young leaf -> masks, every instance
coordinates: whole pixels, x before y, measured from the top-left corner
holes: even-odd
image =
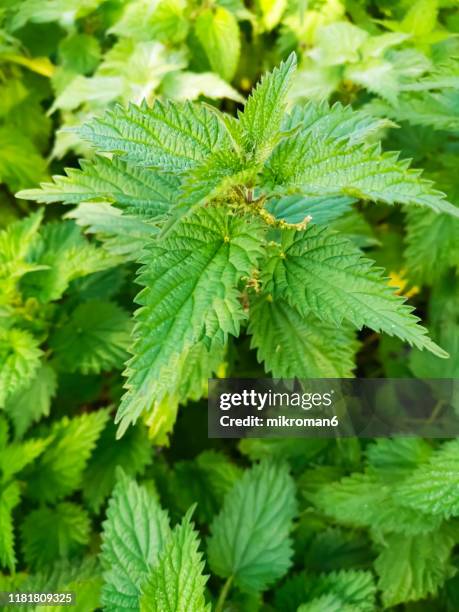
[[[304,313],[311,312],[325,321],[338,325],[347,320],[359,329],[365,325],[377,331],[382,331],[400,338],[421,349],[425,348],[441,357],[447,357],[446,353],[427,337],[425,328],[418,324],[419,319],[411,314],[412,308],[404,303],[405,299],[394,294],[382,275],[382,270],[374,267],[350,241],[326,229],[312,227],[302,232],[284,232],[281,245],[271,258],[270,265],[273,275],[267,289],[273,291],[273,297],[286,299]]]
[[[267,31],[273,30],[280,21],[284,12],[288,5],[287,0],[256,0],[256,5],[262,16],[261,20],[264,27]]]
[[[102,593],[102,601],[104,609],[120,612],[126,610],[139,609],[139,599],[142,587],[148,578],[152,565],[158,563],[158,557],[170,535],[168,515],[159,505],[155,498],[148,493],[146,489],[120,472],[118,482],[115,488],[107,510],[107,518],[103,525],[101,561],[104,568],[104,585]]]
[[[356,609],[345,605],[340,598],[333,594],[328,594],[313,599],[313,600],[298,607],[297,612],[322,612],[325,610],[328,612],[351,612]]]
[[[249,153],[256,152],[259,159],[264,159],[270,152],[279,137],[278,133],[280,129],[285,110],[286,98],[296,67],[296,54],[291,54],[288,59],[270,73],[263,77],[248,100],[243,111],[239,116],[239,128],[245,150]]]
[[[362,144],[369,144],[382,135],[385,129],[395,125],[390,120],[373,116],[363,110],[355,110],[350,106],[344,106],[338,102],[331,106],[325,101],[319,103],[311,101],[303,105],[297,105],[284,117],[281,128],[283,133],[287,136],[300,128],[302,136],[309,135],[313,138],[347,143],[351,145]]]
[[[157,562],[142,589],[142,595],[140,601],[140,612],[210,612],[210,604],[206,605],[204,594],[207,577],[203,575],[204,563],[202,559],[202,554],[198,551],[199,543],[198,537],[190,521],[192,513],[188,512],[180,524],[174,530],[160,554]]]
[[[211,536],[208,542],[208,555],[211,568],[218,575],[225,578],[232,577],[236,585],[244,590],[261,591],[283,576],[291,564],[292,549],[289,534],[296,511],[295,488],[292,480],[285,465],[264,461],[247,471],[226,496],[222,510],[211,525]]]

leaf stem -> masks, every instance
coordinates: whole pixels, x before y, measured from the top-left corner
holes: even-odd
[[[215,612],[223,612],[223,607],[226,599],[228,595],[232,584],[233,578],[232,574],[226,581],[221,589],[219,597],[215,608]]]

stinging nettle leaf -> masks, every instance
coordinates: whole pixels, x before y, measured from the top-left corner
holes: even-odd
[[[119,408],[116,419],[120,426],[120,434],[147,409],[171,392],[179,384],[177,367],[182,352],[200,341],[225,343],[228,334],[237,335],[242,320],[246,317],[238,297],[237,284],[241,277],[250,275],[261,253],[264,229],[260,221],[228,216],[223,207],[199,208],[175,226],[167,237],[148,246],[142,258],[143,266],[138,281],[145,287],[136,299],[142,307],[137,311],[134,335],[133,356],[127,366],[127,391]]]
[[[80,136],[96,147],[98,151],[113,152],[120,155],[123,160],[137,166],[157,168],[170,173],[180,173],[194,166],[223,143],[225,135],[224,129],[214,113],[207,109],[205,105],[156,101],[151,108],[144,104],[140,107],[131,104],[127,109],[119,105],[106,113],[104,117],[92,120],[79,129]]]
[[[409,167],[409,160],[398,160],[398,153],[390,152],[382,152],[380,144],[365,146],[361,144],[350,144],[340,135],[333,136],[334,126],[324,121],[319,129],[296,133],[282,140],[273,151],[266,163],[264,177],[267,184],[277,188],[279,192],[321,196],[336,196],[341,195],[389,204],[397,203],[427,207],[438,213],[443,212],[459,218],[459,209],[445,200],[445,194],[433,188],[431,181],[421,178],[420,171]]]
[[[211,67],[213,71],[220,75],[225,80],[230,82],[233,78],[237,68],[240,52],[240,37],[238,24],[234,15],[224,7],[220,6],[216,6],[213,8],[209,8],[202,11],[197,18],[195,24],[196,36],[204,49]]]
[[[53,183],[42,183],[40,189],[25,190],[18,193],[17,197],[43,203],[62,202],[66,204],[78,204],[82,202],[98,200],[115,202],[121,207],[140,207],[147,208],[152,216],[163,215],[172,207],[177,193],[178,182],[175,177],[162,175],[152,170],[138,167],[126,163],[115,157],[110,160],[101,156],[96,156],[93,161],[81,160],[81,170],[70,168],[66,170],[67,176],[53,176]]]
[[[243,111],[239,115],[239,124],[240,134],[244,148],[248,153],[255,152],[258,158],[262,160],[268,155],[279,137],[278,133],[281,126],[286,104],[286,98],[296,66],[296,55],[292,53],[286,61],[262,78],[246,103]]]
[[[252,336],[252,347],[257,349],[258,359],[264,362],[266,371],[271,372],[274,377],[285,378],[315,378],[352,377],[354,366],[354,356],[357,346],[353,330],[348,326],[338,328],[334,325],[321,321],[313,315],[302,316],[294,307],[282,299],[270,300],[262,297],[250,308],[250,317],[249,332]]]
[[[90,300],[79,305],[74,309],[69,318],[50,338],[50,346],[54,353],[57,367],[68,372],[80,371],[84,374],[93,373],[97,374],[115,368],[120,368],[126,358],[130,340],[129,332],[131,327],[128,314],[114,303],[97,300]]]
[[[451,564],[450,555],[453,548],[457,542],[458,532],[457,524],[445,524],[437,530],[423,535],[403,536],[399,534],[388,536],[385,540],[383,549],[375,562],[375,568],[379,578],[378,586],[382,593],[382,601],[386,607],[395,606],[403,602],[416,601],[436,594],[445,581],[456,573],[456,568]]]
[[[273,247],[273,254],[268,267],[272,274],[268,279],[268,289],[273,292],[273,297],[286,299],[303,313],[311,312],[323,320],[340,326],[345,319],[359,329],[365,325],[377,331],[382,331],[400,338],[421,349],[425,348],[441,357],[447,357],[446,353],[428,338],[426,330],[418,323],[419,319],[411,314],[412,308],[404,303],[404,298],[395,294],[384,279],[381,269],[373,267],[373,262],[363,257],[361,251],[345,238],[329,230],[314,226],[303,232],[284,232],[281,245],[277,248]]]
[[[210,604],[205,603],[204,593],[207,577],[203,575],[204,563],[202,559],[202,553],[198,552],[199,540],[191,522],[191,512],[189,511],[178,526],[173,530],[168,541],[160,553],[158,559],[142,589],[142,595],[140,601],[140,612],[210,612]]]
[[[285,465],[267,461],[263,461],[244,474],[227,495],[220,513],[211,524],[211,536],[208,542],[208,556],[211,569],[218,575],[225,578],[232,577],[239,588],[251,591],[261,591],[283,576],[291,564],[292,544],[289,534],[292,528],[292,521],[296,514],[295,486]]]
[[[31,498],[46,502],[56,501],[73,492],[81,485],[82,475],[95,444],[108,419],[108,413],[105,409],[96,412],[84,413],[71,419],[66,417],[54,423],[49,433],[51,439],[46,450],[36,462],[30,467],[29,481],[27,493]]]
[[[86,511],[80,506],[72,502],[61,502],[52,508],[43,507],[33,511],[26,516],[22,525],[22,546],[25,558],[32,567],[42,569],[59,559],[71,558],[81,551],[84,546],[88,544],[90,535],[90,520]]]
[[[124,610],[139,609],[139,600],[142,588],[149,576],[152,565],[157,564],[159,554],[171,537],[168,515],[159,505],[157,501],[144,487],[140,486],[120,471],[117,484],[115,488],[107,510],[107,518],[103,525],[101,562],[104,569],[104,584],[102,592],[102,601],[105,610],[120,612]]]

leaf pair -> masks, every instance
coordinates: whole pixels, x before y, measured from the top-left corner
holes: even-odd
[[[207,579],[203,574],[204,564],[199,549],[199,540],[191,522],[191,511],[187,512],[181,523],[171,530],[167,513],[160,506],[158,500],[146,489],[120,473],[108,510],[104,528],[101,561],[105,569],[102,601],[106,610],[126,610],[135,608],[144,611],[204,612],[210,610],[210,605],[205,601],[204,590]],[[220,514],[215,517],[211,527],[212,534],[208,543],[209,564],[212,570],[221,577],[230,579],[241,589],[251,591],[263,591],[286,572],[291,563],[292,547],[289,535],[296,509],[294,484],[285,466],[265,461],[247,471],[227,494]]]

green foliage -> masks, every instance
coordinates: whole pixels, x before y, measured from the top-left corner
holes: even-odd
[[[248,471],[227,495],[221,512],[214,520],[211,526],[212,534],[208,544],[209,563],[215,573],[226,578],[233,578],[235,583],[244,590],[260,591],[279,578],[287,571],[291,563],[292,548],[289,534],[296,511],[296,504],[293,483],[284,465],[264,462]]]
[[[456,612],[458,605],[458,440],[408,438],[382,439],[281,439],[207,440],[205,404],[208,377],[365,378],[457,378],[459,374],[458,245],[459,22],[457,2],[450,0],[383,1],[187,0],[5,0],[0,11],[0,570],[0,591],[76,592],[75,611],[120,610],[215,612],[370,612],[383,609]],[[4,609],[38,611],[68,608],[27,603]]]
[[[165,403],[169,402],[171,419],[178,401],[188,399],[179,393],[180,361],[200,342],[208,348],[228,343],[228,334],[239,335],[241,321],[248,316],[256,347],[262,328],[264,344],[258,348],[261,359],[272,351],[272,336],[283,335],[288,353],[295,353],[284,329],[294,319],[298,328],[305,326],[302,349],[314,354],[314,345],[326,346],[327,327],[312,332],[307,319],[313,316],[343,329],[343,345],[349,337],[347,323],[360,330],[364,326],[396,336],[421,349],[425,348],[443,358],[448,354],[431,341],[401,296],[394,295],[383,275],[348,239],[330,228],[309,227],[308,197],[318,198],[325,210],[338,198],[352,198],[422,206],[457,216],[457,209],[394,153],[382,153],[380,144],[368,144],[367,139],[376,135],[383,124],[343,106],[307,105],[286,115],[285,100],[295,68],[294,54],[288,60],[262,79],[236,121],[204,105],[161,104],[118,107],[79,130],[97,149],[115,154],[110,172],[118,185],[126,185],[124,168],[117,159],[139,168],[152,181],[164,181],[173,173],[181,179],[175,190],[178,203],[165,209],[163,218],[154,215],[152,222],[161,229],[145,240],[139,282],[145,287],[136,299],[141,305],[133,335],[132,359],[128,362],[126,392],[117,414],[121,435],[145,410],[151,414],[149,421],[157,429]],[[43,185],[41,190],[21,192],[21,197],[54,202],[60,191],[62,201],[80,202],[81,184],[94,181],[95,167],[84,164],[82,171]],[[356,346],[351,340],[344,362],[339,355],[340,370],[324,354],[315,370],[298,362],[283,370],[274,364],[276,371],[294,376],[312,373],[319,376],[352,372],[352,351]],[[305,198],[298,207],[301,221],[291,224],[272,214],[271,198],[296,192]],[[274,304],[259,307],[257,293]],[[109,198],[115,202],[120,199],[117,188]],[[142,215],[137,202],[130,213]],[[281,313],[287,302],[293,310]],[[266,317],[268,307],[277,315]],[[102,185],[99,180],[95,185],[99,194]],[[178,278],[188,279],[188,283],[177,283]],[[171,423],[160,430],[167,433]]]
[[[104,524],[101,562],[104,568],[104,578],[105,582],[102,593],[102,602],[106,610],[125,610],[138,608],[141,590],[149,574],[149,567],[155,561],[170,535],[170,528],[167,514],[145,488],[128,479],[125,474],[121,473],[108,507],[107,519]]]
[[[157,563],[151,572],[145,585],[140,603],[140,610],[147,612],[160,612],[168,610],[176,612],[184,612],[191,610],[198,612],[210,612],[210,606],[205,604],[204,591],[206,577],[202,575],[204,564],[198,551],[199,542],[190,522],[190,512],[184,518],[181,524],[175,528],[163,550],[159,555]]]

